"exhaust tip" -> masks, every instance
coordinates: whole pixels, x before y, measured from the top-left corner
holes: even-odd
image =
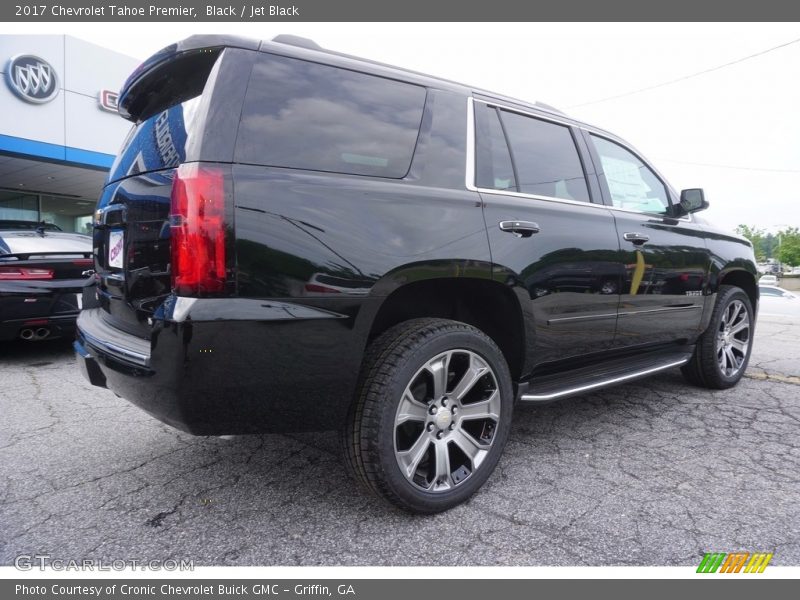
[[[50,329],[43,327],[41,327],[35,330],[35,337],[38,339],[43,339],[49,336],[51,332],[50,333]]]
[[[23,329],[20,333],[20,338],[24,339],[25,340],[30,340],[34,338],[35,334],[33,330],[29,328],[25,328],[27,329]]]

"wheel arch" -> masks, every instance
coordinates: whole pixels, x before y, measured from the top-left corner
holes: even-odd
[[[747,270],[736,268],[722,272],[719,276],[717,290],[720,285],[729,285],[737,287],[743,290],[747,295],[756,314],[758,309],[759,296],[758,285],[755,276]]]
[[[368,335],[368,343],[396,324],[413,318],[428,317],[445,318],[470,324],[481,330],[497,344],[506,359],[513,380],[518,380],[523,370],[526,357],[526,343],[523,313],[517,296],[510,287],[488,278],[472,277],[434,277],[410,282],[397,286],[386,296],[374,315]]]

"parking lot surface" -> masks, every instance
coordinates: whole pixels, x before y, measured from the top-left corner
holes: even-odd
[[[686,385],[677,370],[648,380],[540,407],[519,407],[503,460],[485,487],[466,504],[439,516],[420,517],[404,514],[361,492],[344,474],[335,434],[269,435],[226,438],[194,437],[166,427],[110,392],[90,387],[76,370],[68,342],[0,344],[0,564],[11,564],[19,554],[47,554],[56,559],[182,559],[209,565],[697,565],[705,551],[774,551],[773,564],[800,565],[800,321],[763,317],[757,326],[756,343],[748,375],[733,391],[711,392]]]

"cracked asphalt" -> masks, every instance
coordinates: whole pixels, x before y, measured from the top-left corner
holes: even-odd
[[[209,565],[697,565],[705,551],[774,551],[773,564],[800,566],[800,322],[764,317],[759,322],[752,362],[746,378],[733,390],[713,393],[686,385],[677,370],[648,380],[540,407],[520,407],[500,466],[484,488],[465,505],[433,518],[408,516],[363,493],[344,475],[335,434],[269,435],[228,438],[193,437],[165,426],[111,393],[88,386],[74,366],[68,342],[0,345],[0,564],[11,565],[18,554],[47,554],[60,559],[183,559]]]

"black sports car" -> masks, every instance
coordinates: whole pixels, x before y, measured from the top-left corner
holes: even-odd
[[[92,281],[93,268],[91,236],[62,232],[56,225],[26,221],[0,221],[0,342],[18,338],[33,341],[73,334],[85,286]]]

